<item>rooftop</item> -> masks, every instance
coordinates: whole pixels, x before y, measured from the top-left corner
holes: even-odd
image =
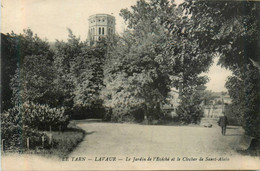
[[[91,18],[97,16],[109,16],[115,18],[113,15],[102,13],[98,13],[100,14],[94,14],[89,16],[89,18]]]

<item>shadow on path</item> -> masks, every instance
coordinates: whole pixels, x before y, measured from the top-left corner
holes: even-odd
[[[90,132],[85,132],[85,135],[90,135],[94,133],[96,133],[96,131],[92,131]]]
[[[239,129],[239,127],[227,127],[227,129]]]
[[[92,123],[99,122],[103,122],[102,119],[85,119],[83,120],[73,120],[73,122],[77,124],[80,123]]]
[[[224,136],[243,136],[243,134],[227,134]]]

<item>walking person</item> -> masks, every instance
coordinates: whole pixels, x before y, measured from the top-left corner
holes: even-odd
[[[218,123],[218,124],[221,128],[221,132],[224,137],[226,133],[226,128],[229,123],[227,117],[227,115],[226,117],[224,113],[223,116],[220,117]]]

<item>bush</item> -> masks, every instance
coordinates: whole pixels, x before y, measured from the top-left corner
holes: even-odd
[[[144,110],[140,109],[134,109],[130,110],[127,112],[123,110],[116,108],[109,110],[106,111],[105,119],[103,120],[109,120],[109,119],[114,122],[139,122],[143,121],[144,115]]]
[[[29,138],[29,147],[30,149],[34,149],[43,145],[42,143],[42,139],[44,136],[44,148],[50,148],[49,142],[49,138],[46,134],[42,133],[39,133],[38,131],[30,129],[27,127],[22,127],[21,125],[5,124],[1,126],[1,140],[5,139],[4,140],[4,150],[10,150],[14,151],[17,150],[22,150],[27,148],[27,138]]]
[[[97,106],[95,107],[90,108],[82,107],[74,107],[73,110],[71,117],[71,119],[75,120],[91,118],[104,118],[105,114],[105,109],[103,107]]]
[[[241,114],[240,109],[236,106],[232,104],[227,104],[229,105],[225,105],[225,114],[228,118],[229,124],[232,125],[237,126],[241,126],[243,122],[243,118],[242,118],[243,116]]]
[[[48,144],[49,139],[47,135],[43,133],[39,133],[38,130],[35,130],[36,128],[40,130],[48,130],[51,125],[52,130],[58,130],[60,128],[65,129],[69,123],[69,117],[64,114],[64,108],[51,108],[47,105],[43,105],[35,104],[31,102],[26,102],[23,104],[18,106],[18,105],[13,108],[6,111],[1,114],[1,139],[4,139],[5,145],[8,148],[13,149],[21,149],[26,148],[27,142],[27,138],[30,138],[30,149],[33,149],[38,146],[42,146],[42,137],[44,137],[45,143],[44,141],[45,146],[43,147],[48,148]]]
[[[227,87],[229,94],[232,100],[231,108],[232,110],[232,115],[233,115],[238,118],[238,119],[245,131],[245,134],[253,137],[260,138],[260,105],[259,107],[260,101],[260,95],[259,91],[260,87],[260,77],[259,70],[253,66],[252,66],[248,64],[244,69],[240,71],[238,69],[235,73],[234,71],[235,75],[229,77],[227,82],[225,86]]]
[[[52,130],[58,130],[60,126],[63,129],[67,128],[67,126],[69,123],[69,119],[68,115],[65,115],[64,112],[65,111],[63,107],[61,108],[51,108],[47,105],[40,105],[32,103],[25,103],[23,106],[24,117],[26,117],[25,122],[25,124],[33,128],[37,128],[40,130],[49,130],[49,129],[51,125]]]
[[[26,102],[19,106],[18,105],[11,109],[10,109],[3,114],[2,123],[4,122],[5,125],[1,125],[5,127],[8,126],[20,128],[18,129],[22,130],[24,129],[20,126],[22,125],[26,127],[42,130],[49,130],[49,129],[51,125],[52,130],[57,130],[60,128],[65,129],[69,123],[69,116],[64,114],[64,108],[51,108],[47,105],[33,104],[35,103],[30,102]]]
[[[182,100],[176,111],[177,117],[178,119],[181,123],[188,124],[192,123],[196,124],[200,123],[200,121],[204,114],[202,107],[200,105],[201,102],[198,96],[197,98],[197,95],[193,95],[191,96],[184,96],[183,95]]]

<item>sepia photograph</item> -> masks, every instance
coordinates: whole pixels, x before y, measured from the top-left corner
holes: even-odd
[[[1,80],[1,122],[1,162],[0,169],[5,171],[14,170],[260,170],[260,13],[260,1],[234,0],[53,0],[1,0]]]

